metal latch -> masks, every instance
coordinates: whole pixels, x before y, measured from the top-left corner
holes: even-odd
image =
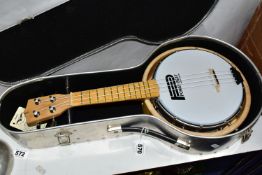
[[[59,144],[62,145],[69,145],[71,143],[70,136],[72,133],[68,131],[61,131],[54,136],[57,137],[58,141]]]
[[[242,143],[243,143],[249,139],[253,131],[251,128],[249,128],[243,132],[242,139]]]

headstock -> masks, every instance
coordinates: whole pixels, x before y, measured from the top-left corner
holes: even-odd
[[[70,99],[69,95],[58,94],[54,94],[52,95],[46,96],[29,99],[24,113],[26,118],[27,124],[30,126],[36,125],[36,124],[56,117],[60,115],[66,110],[70,108]]]

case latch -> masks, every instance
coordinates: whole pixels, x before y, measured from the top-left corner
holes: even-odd
[[[58,132],[55,136],[57,137],[59,145],[69,145],[71,143],[70,136],[72,133],[68,131],[62,131]]]
[[[249,128],[243,132],[242,139],[242,143],[243,143],[249,139],[253,131],[251,128]]]

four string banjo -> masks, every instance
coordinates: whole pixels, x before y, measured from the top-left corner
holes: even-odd
[[[247,82],[244,76],[241,72],[233,63],[223,56],[213,51],[207,49],[195,47],[180,47],[165,51],[150,62],[145,71],[141,82],[137,82],[126,84],[81,91],[68,94],[52,94],[48,96],[37,97],[28,100],[24,113],[28,125],[33,126],[37,124],[59,116],[68,109],[75,107],[89,105],[94,105],[132,100],[141,100],[144,108],[144,112],[170,123],[180,131],[197,136],[221,136],[232,132],[238,128],[246,118],[250,108],[251,102],[250,90]]]

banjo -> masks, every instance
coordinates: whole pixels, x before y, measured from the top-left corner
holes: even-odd
[[[145,71],[141,82],[136,82],[108,87],[104,87],[65,94],[55,94],[29,99],[23,114],[29,127],[33,126],[51,119],[58,117],[68,109],[80,106],[104,104],[132,100],[142,100],[144,112],[149,114],[171,124],[177,129],[183,132],[196,136],[205,136],[209,137],[225,135],[234,131],[243,123],[247,116],[251,105],[251,96],[248,84],[244,76],[238,68],[233,63],[223,56],[213,51],[204,48],[194,47],[180,47],[165,51],[150,62]]]

